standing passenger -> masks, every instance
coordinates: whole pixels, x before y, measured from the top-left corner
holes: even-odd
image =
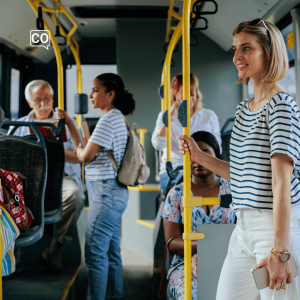
[[[123,299],[123,277],[119,241],[121,216],[126,208],[128,199],[128,191],[126,186],[120,184],[117,179],[117,175],[109,159],[105,150],[111,150],[119,168],[125,152],[127,140],[127,130],[123,115],[131,114],[135,108],[135,102],[131,94],[125,91],[123,80],[116,74],[108,73],[99,76],[93,80],[90,97],[93,108],[101,108],[103,115],[99,120],[84,150],[79,144],[75,147],[75,152],[80,161],[89,162],[85,169],[86,181],[89,199],[89,206],[86,237],[85,253],[86,263],[89,269],[88,274],[89,283],[88,290],[88,300]],[[57,118],[64,118],[72,134],[76,135],[76,129],[67,113],[63,111],[57,110]]]
[[[199,89],[199,85],[197,77],[193,74],[190,75],[191,82],[190,97],[191,102],[190,123],[191,134],[201,130],[209,132],[213,134],[217,139],[221,150],[221,142],[219,121],[217,115],[212,110],[202,108],[202,99],[203,97]],[[172,147],[171,156],[172,165],[173,169],[183,166],[183,160],[178,150],[179,142],[177,137],[182,134],[182,127],[177,119],[177,109],[180,103],[183,99],[183,91],[182,74],[179,74],[174,77],[171,83],[171,143]],[[157,119],[155,128],[152,137],[152,145],[157,150],[162,150],[163,152],[160,165],[160,183],[162,191],[165,193],[168,185],[172,187],[182,175],[182,171],[180,171],[176,179],[170,181],[170,178],[166,169],[167,154],[166,143],[166,128],[162,121],[164,112],[160,112]]]
[[[219,281],[217,293],[217,300],[253,299],[260,294],[261,300],[281,300],[286,299],[293,300],[300,299],[300,276],[291,279],[290,254],[294,257],[299,271],[300,265],[300,183],[299,179],[300,169],[299,155],[300,151],[300,136],[299,109],[293,97],[286,93],[277,82],[285,77],[288,72],[288,59],[285,45],[282,35],[276,26],[260,19],[240,23],[233,31],[233,48],[234,54],[233,61],[238,70],[239,81],[248,84],[250,79],[254,87],[255,95],[252,99],[243,100],[237,107],[230,145],[230,164],[219,160],[201,151],[191,138],[181,135],[180,150],[181,155],[189,150],[191,155],[191,160],[216,173],[226,179],[231,181],[231,188],[233,200],[232,206],[236,212],[237,220],[237,225],[231,236],[228,253],[223,266]],[[270,277],[269,288],[263,289],[259,292],[256,288],[250,269],[258,269],[264,267],[268,270]],[[284,290],[288,290],[288,297],[284,299]]]

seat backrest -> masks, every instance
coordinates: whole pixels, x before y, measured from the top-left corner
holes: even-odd
[[[201,224],[197,226],[197,232],[205,233],[205,239],[197,241],[197,299],[215,299],[218,282],[223,264],[228,251],[229,242],[232,232],[235,228],[235,224]]]
[[[62,201],[62,188],[64,173],[65,158],[64,151],[64,147],[62,141],[57,140],[44,136],[43,137],[46,146],[47,154],[47,161],[48,165],[47,176],[46,190],[45,194],[44,209],[45,212],[50,212],[59,209],[61,205]],[[36,141],[37,139],[35,135],[28,135],[30,136],[25,136],[25,138]]]
[[[24,193],[24,197],[25,205],[32,211],[34,218],[31,226],[43,224],[43,213],[44,205],[43,201],[44,197],[47,172],[47,158],[46,149],[36,142],[28,140],[22,137],[10,136],[0,136],[0,167],[8,171],[22,173],[27,179],[27,188]]]

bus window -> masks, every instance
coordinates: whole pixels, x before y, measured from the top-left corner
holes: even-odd
[[[82,75],[82,93],[89,95],[91,92],[91,85],[93,80],[99,75],[105,73],[113,73],[117,74],[117,65],[81,65]],[[66,69],[66,83],[67,105],[67,111],[71,117],[75,117],[74,109],[74,95],[77,93],[76,86],[77,74],[77,69],[75,65],[70,69]],[[100,109],[93,109],[89,100],[89,108],[88,113],[83,116],[86,118],[98,118],[102,116],[102,113]]]
[[[10,105],[11,119],[18,119],[19,117],[19,89],[20,75],[20,71],[16,69],[12,68],[11,71],[11,82],[10,101]]]

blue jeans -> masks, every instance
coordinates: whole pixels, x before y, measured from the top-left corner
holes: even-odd
[[[164,173],[160,175],[160,184],[161,188],[165,194],[167,188],[168,182],[169,184],[169,186],[174,186],[177,180],[181,178],[183,174],[183,170],[180,170],[177,177],[176,178],[171,180],[170,183],[169,183],[170,178],[167,172]]]
[[[120,299],[123,299],[123,279],[122,262],[120,252],[120,243],[119,239],[120,229],[120,222],[121,216],[127,206],[128,198],[128,192],[127,188],[121,187],[115,179],[99,181],[86,181],[89,199],[89,207],[87,225],[85,251],[85,258],[86,264],[89,270],[88,275],[89,284],[88,289],[88,300]]]

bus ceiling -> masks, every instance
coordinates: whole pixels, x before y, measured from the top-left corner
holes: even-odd
[[[100,6],[98,0],[87,0],[80,2],[73,0],[63,0],[62,2],[69,14],[74,18],[78,25],[77,31],[73,35],[79,43],[86,38],[96,38],[98,39],[117,36],[117,23],[119,19],[143,19],[160,20],[167,19],[167,12],[170,0],[134,0],[128,0],[122,1],[122,6],[114,5],[109,0],[103,1]],[[261,17],[270,21],[276,23],[289,13],[291,9],[297,6],[300,2],[299,0],[267,0],[261,1],[257,0],[253,1],[243,0],[230,0],[226,1],[217,1],[219,6],[217,17],[211,16],[207,16],[209,28],[202,32],[222,48],[226,52],[231,49],[232,37],[231,33],[236,24],[244,20],[251,19],[254,17]],[[0,17],[1,21],[0,34],[1,42],[23,54],[41,62],[46,63],[50,62],[54,57],[54,52],[51,46],[47,52],[43,47],[33,49],[30,47],[29,34],[30,30],[36,29],[36,17],[27,1],[18,1],[18,8],[13,1],[4,1],[1,5]],[[72,29],[73,25],[64,14],[61,14],[59,20],[64,29],[68,32]],[[45,12],[43,16],[51,28],[54,33],[56,29],[55,24],[51,18],[49,13]],[[175,1],[174,11],[182,14],[182,1]],[[53,0],[42,0],[43,6],[53,9],[54,5]],[[210,3],[204,3],[204,9],[209,10]],[[61,46],[61,52],[68,46]]]

